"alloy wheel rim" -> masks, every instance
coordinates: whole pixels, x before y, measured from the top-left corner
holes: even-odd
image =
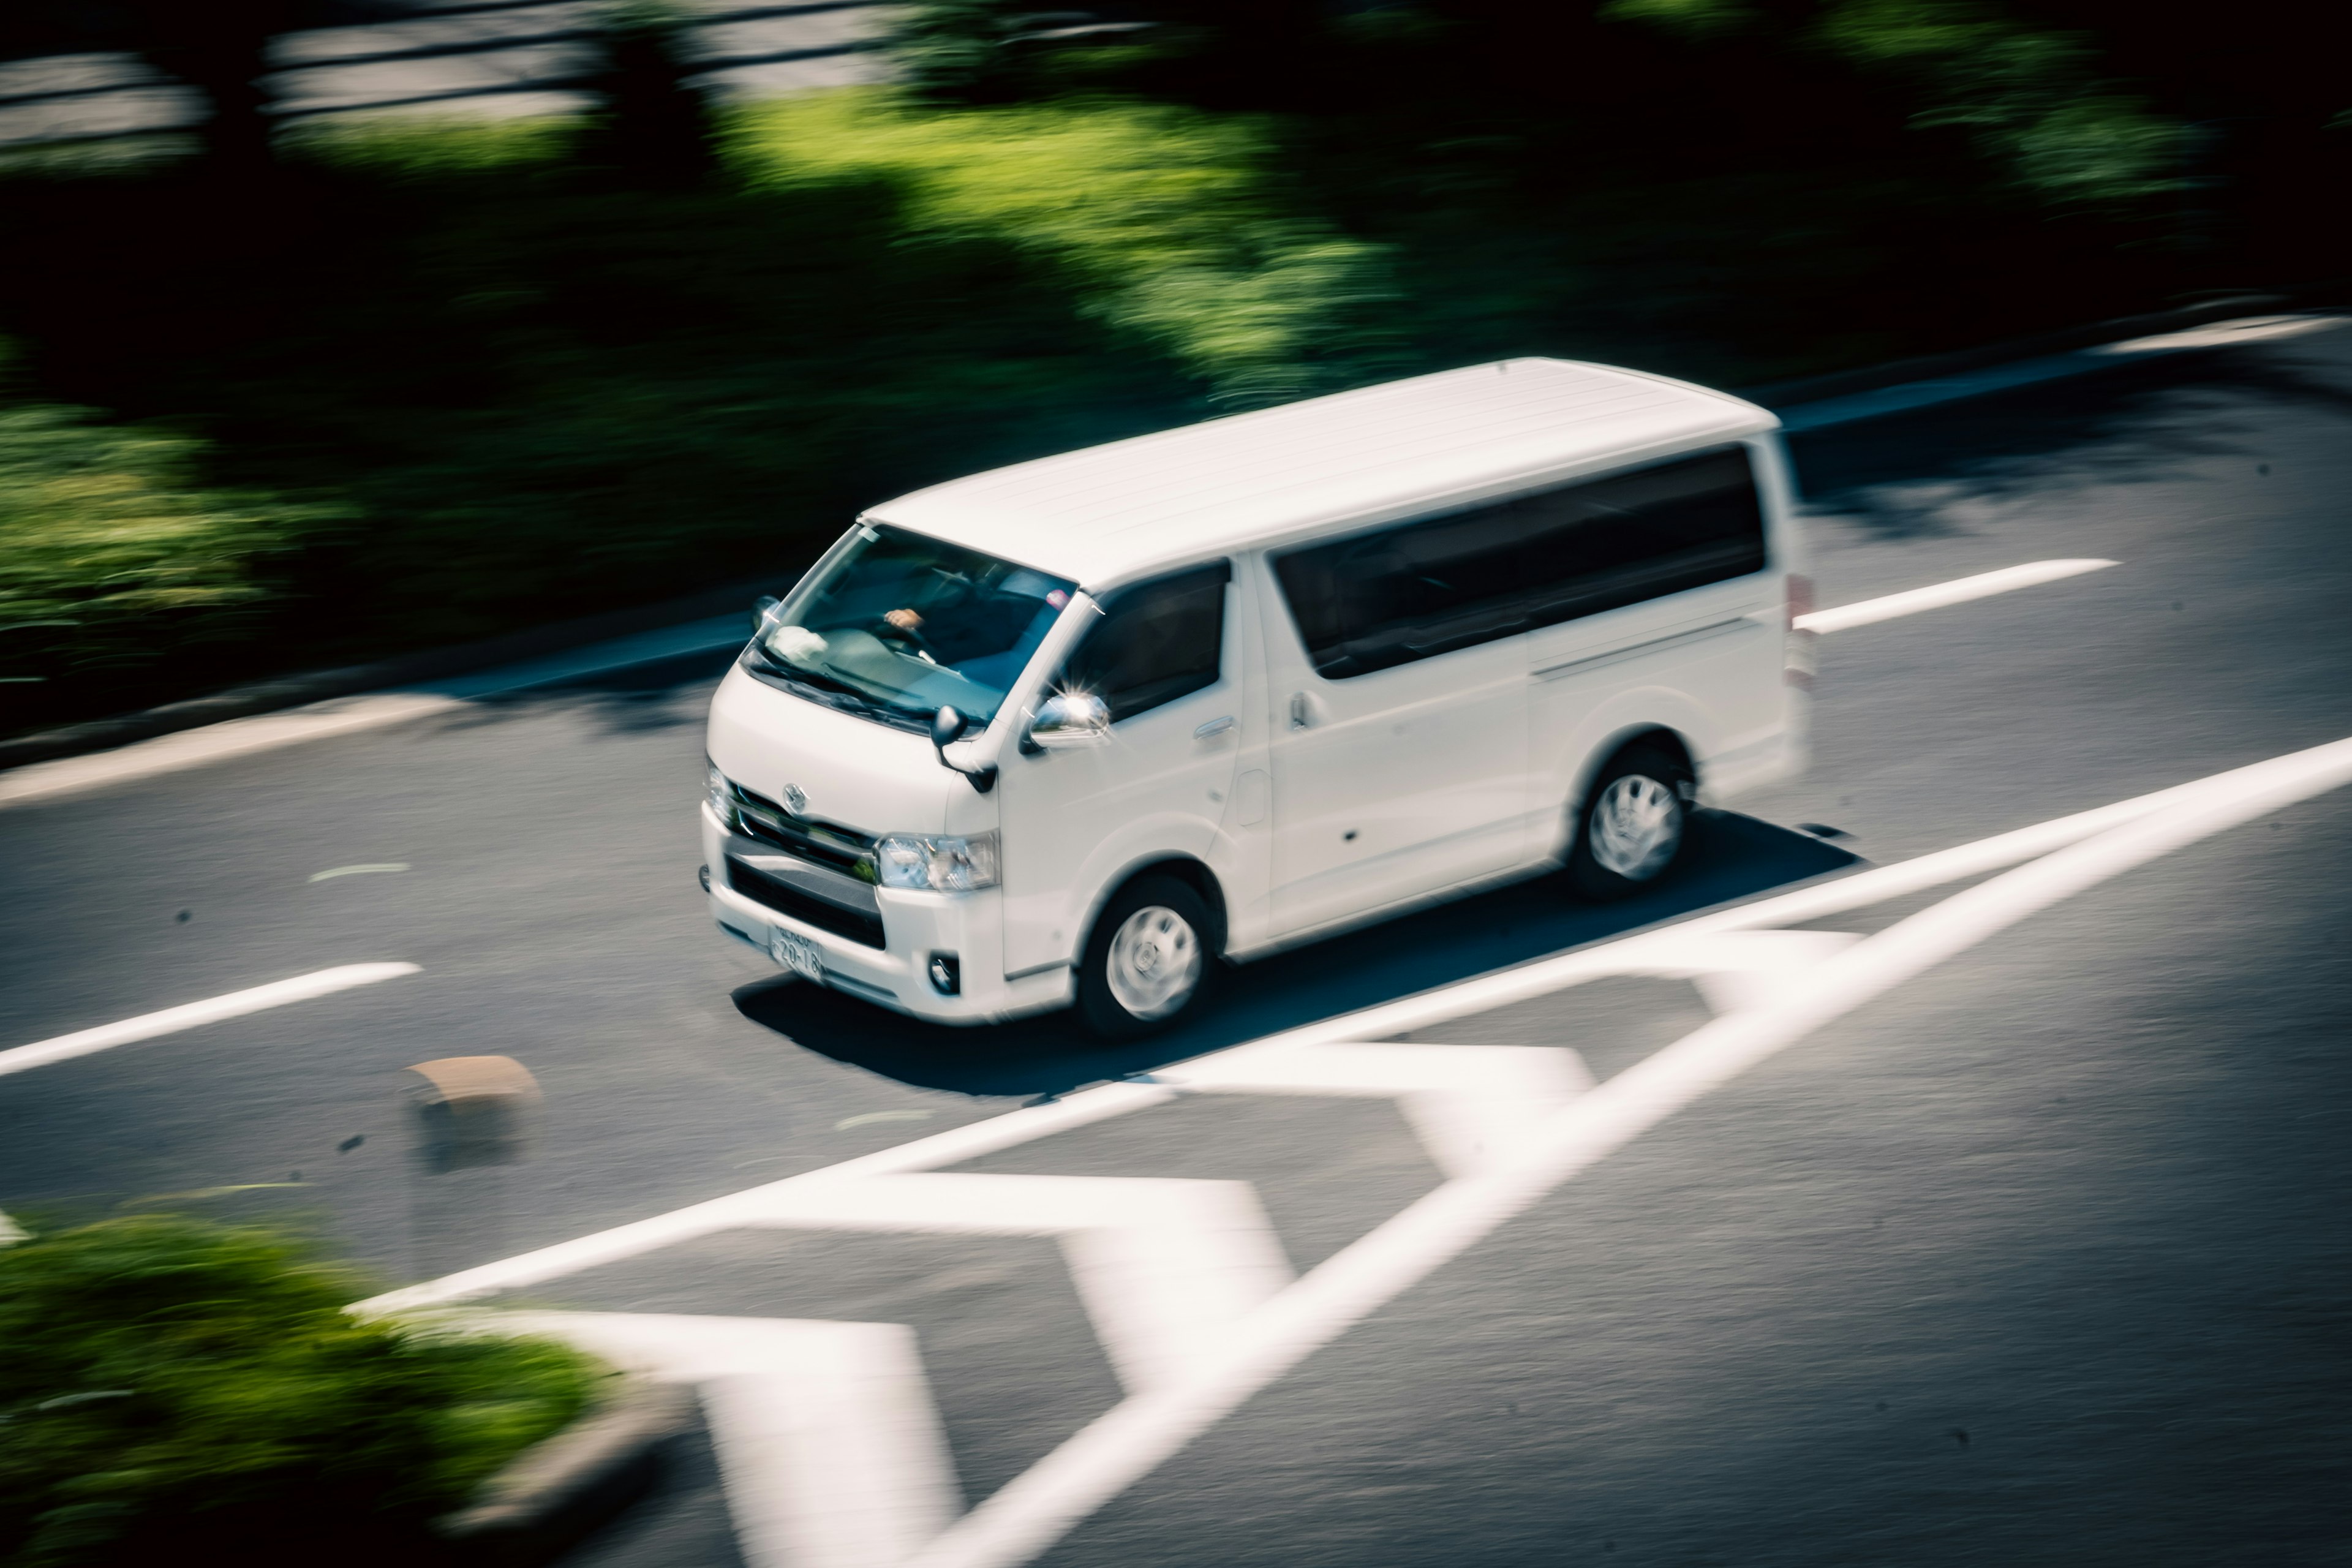
[[[1682,837],[1684,814],[1679,795],[1671,785],[1641,774],[1629,774],[1612,781],[1604,790],[1591,813],[1589,840],[1593,859],[1602,868],[1629,881],[1643,882],[1658,875],[1672,859]]]
[[[1165,1017],[1181,1009],[1198,986],[1202,961],[1197,935],[1181,915],[1163,906],[1148,906],[1130,914],[1114,934],[1108,956],[1108,982],[1114,997],[1129,1015],[1146,1021]]]

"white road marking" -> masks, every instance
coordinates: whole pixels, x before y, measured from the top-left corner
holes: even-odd
[[[1010,1568],[1024,1563],[1298,1362],[1565,1181],[1705,1093],[1887,990],[2054,902],[2200,838],[2352,781],[2352,740],[2236,771],[2234,787],[2195,795],[1953,896],[1819,963],[1811,984],[1757,1010],[1726,1015],[1609,1080],[1554,1116],[1525,1157],[1488,1173],[1449,1182],[1318,1267],[1254,1317],[1205,1377],[1129,1398],[967,1514],[908,1562],[906,1568]]]
[[[1713,1011],[1726,1013],[1760,1006],[1810,983],[1814,967],[1862,939],[1849,932],[1767,930],[1694,932],[1675,941],[1650,943],[1650,973],[1692,979]]]
[[[828,1209],[860,1224],[893,1217],[927,1228],[988,1228],[989,1182],[1074,1183],[1039,1204],[1037,1220],[1099,1213],[1087,1178],[934,1176],[958,1185],[845,1199],[845,1192],[975,1157],[1193,1092],[1435,1093],[1527,1071],[1481,1049],[1453,1069],[1432,1055],[1474,1048],[1361,1044],[1613,974],[1678,974],[1695,978],[1729,1012],[1601,1087],[1567,1093],[1495,1152],[1446,1164],[1466,1170],[1253,1310],[1185,1308],[1180,1297],[1216,1269],[1178,1268],[1179,1315],[1190,1315],[1188,1370],[1177,1377],[1140,1376],[1124,1402],[908,1557],[903,1533],[872,1541],[870,1560],[917,1568],[1014,1568],[1312,1352],[1565,1180],[1706,1091],[1910,977],[2061,899],[2216,831],[2352,781],[2351,739],[1869,871],[1845,876],[1259,1040],[1162,1070],[1160,1081],[1117,1083],[356,1304],[362,1315],[414,1310],[539,1282],[729,1226],[803,1222]],[[2014,866],[2013,869],[1862,941],[1845,933],[1774,930]],[[807,1479],[759,1468],[803,1462],[773,1445],[729,1469],[730,1481],[765,1495],[824,1496]],[[783,1421],[791,1390],[735,1385],[745,1424]],[[855,1510],[830,1517],[843,1535],[896,1528]],[[746,1528],[746,1554],[755,1568],[783,1566]],[[1132,1293],[1153,1269],[1127,1267],[1114,1290]],[[1569,1086],[1557,1062],[1535,1072],[1559,1095]]]
[[[2116,565],[2116,561],[2101,559],[2064,559],[2034,562],[1801,616],[1793,623],[1797,629],[1826,634],[1978,599]]]
[[[962,1508],[950,1458],[911,1328],[895,1324],[640,1314],[517,1312],[488,1315],[498,1331],[559,1336],[608,1360],[668,1381],[699,1384],[731,1514],[751,1568],[894,1568],[947,1526]]]
[[[2114,368],[2119,363],[2182,352],[2289,338],[2336,328],[2346,317],[2324,315],[2242,317],[2182,331],[2150,335],[2074,352],[2014,362],[1801,405],[1779,411],[1783,429],[1792,434],[1825,428]]]
[[[0,1051],[0,1077],[205,1025],[421,972],[418,964],[383,962],[336,967],[9,1049]]]
[[[835,1131],[847,1131],[863,1125],[929,1120],[937,1112],[927,1109],[901,1109],[864,1113],[842,1119],[834,1124]]]
[[[366,863],[334,868],[311,875],[307,881],[313,883],[352,875],[400,873],[411,869],[409,863]]]
[[[1592,1075],[1575,1051],[1558,1047],[1377,1044],[1299,1046],[1270,1051],[1229,1050],[1155,1073],[1155,1081],[1198,1092],[1263,1093],[1396,1097],[1431,1156],[1450,1177],[1474,1173],[1512,1152],[1545,1117],[1593,1086]]]
[[[2086,355],[2129,358],[2288,338],[2327,330],[2342,323],[2341,316],[2314,315],[2277,315],[2232,319],[2178,331],[2149,335],[2081,350]]]
[[[781,1188],[736,1223],[777,1227],[1055,1237],[1061,1241],[1082,1300],[1124,1385],[1134,1391],[1181,1380],[1229,1337],[1232,1326],[1292,1281],[1292,1270],[1251,1186],[1240,1182],[965,1173],[907,1173],[866,1176]]]

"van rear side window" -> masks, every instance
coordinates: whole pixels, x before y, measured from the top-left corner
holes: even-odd
[[[1273,564],[1318,673],[1345,679],[1763,570],[1767,561],[1763,517],[1746,447],[1737,446],[1287,552]]]

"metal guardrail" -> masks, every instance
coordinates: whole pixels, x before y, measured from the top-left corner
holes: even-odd
[[[347,113],[415,111],[438,105],[491,116],[549,111],[583,103],[598,37],[593,0],[477,0],[467,4],[416,7],[378,22],[308,29],[278,37],[263,85],[280,122]],[[711,92],[754,98],[880,79],[888,73],[879,51],[893,8],[886,0],[802,0],[796,4],[705,5],[691,20],[687,73]],[[27,148],[189,130],[206,120],[210,109],[200,91],[163,74],[135,54],[94,51],[0,61],[0,148]]]

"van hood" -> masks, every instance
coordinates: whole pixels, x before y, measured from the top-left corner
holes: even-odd
[[[740,786],[791,807],[794,815],[814,818],[876,837],[891,833],[976,833],[997,826],[996,802],[977,794],[965,778],[941,766],[928,739],[823,706],[758,681],[738,666],[730,671],[712,700],[707,735],[707,754],[722,773]],[[804,806],[789,799],[795,787],[804,798]]]

